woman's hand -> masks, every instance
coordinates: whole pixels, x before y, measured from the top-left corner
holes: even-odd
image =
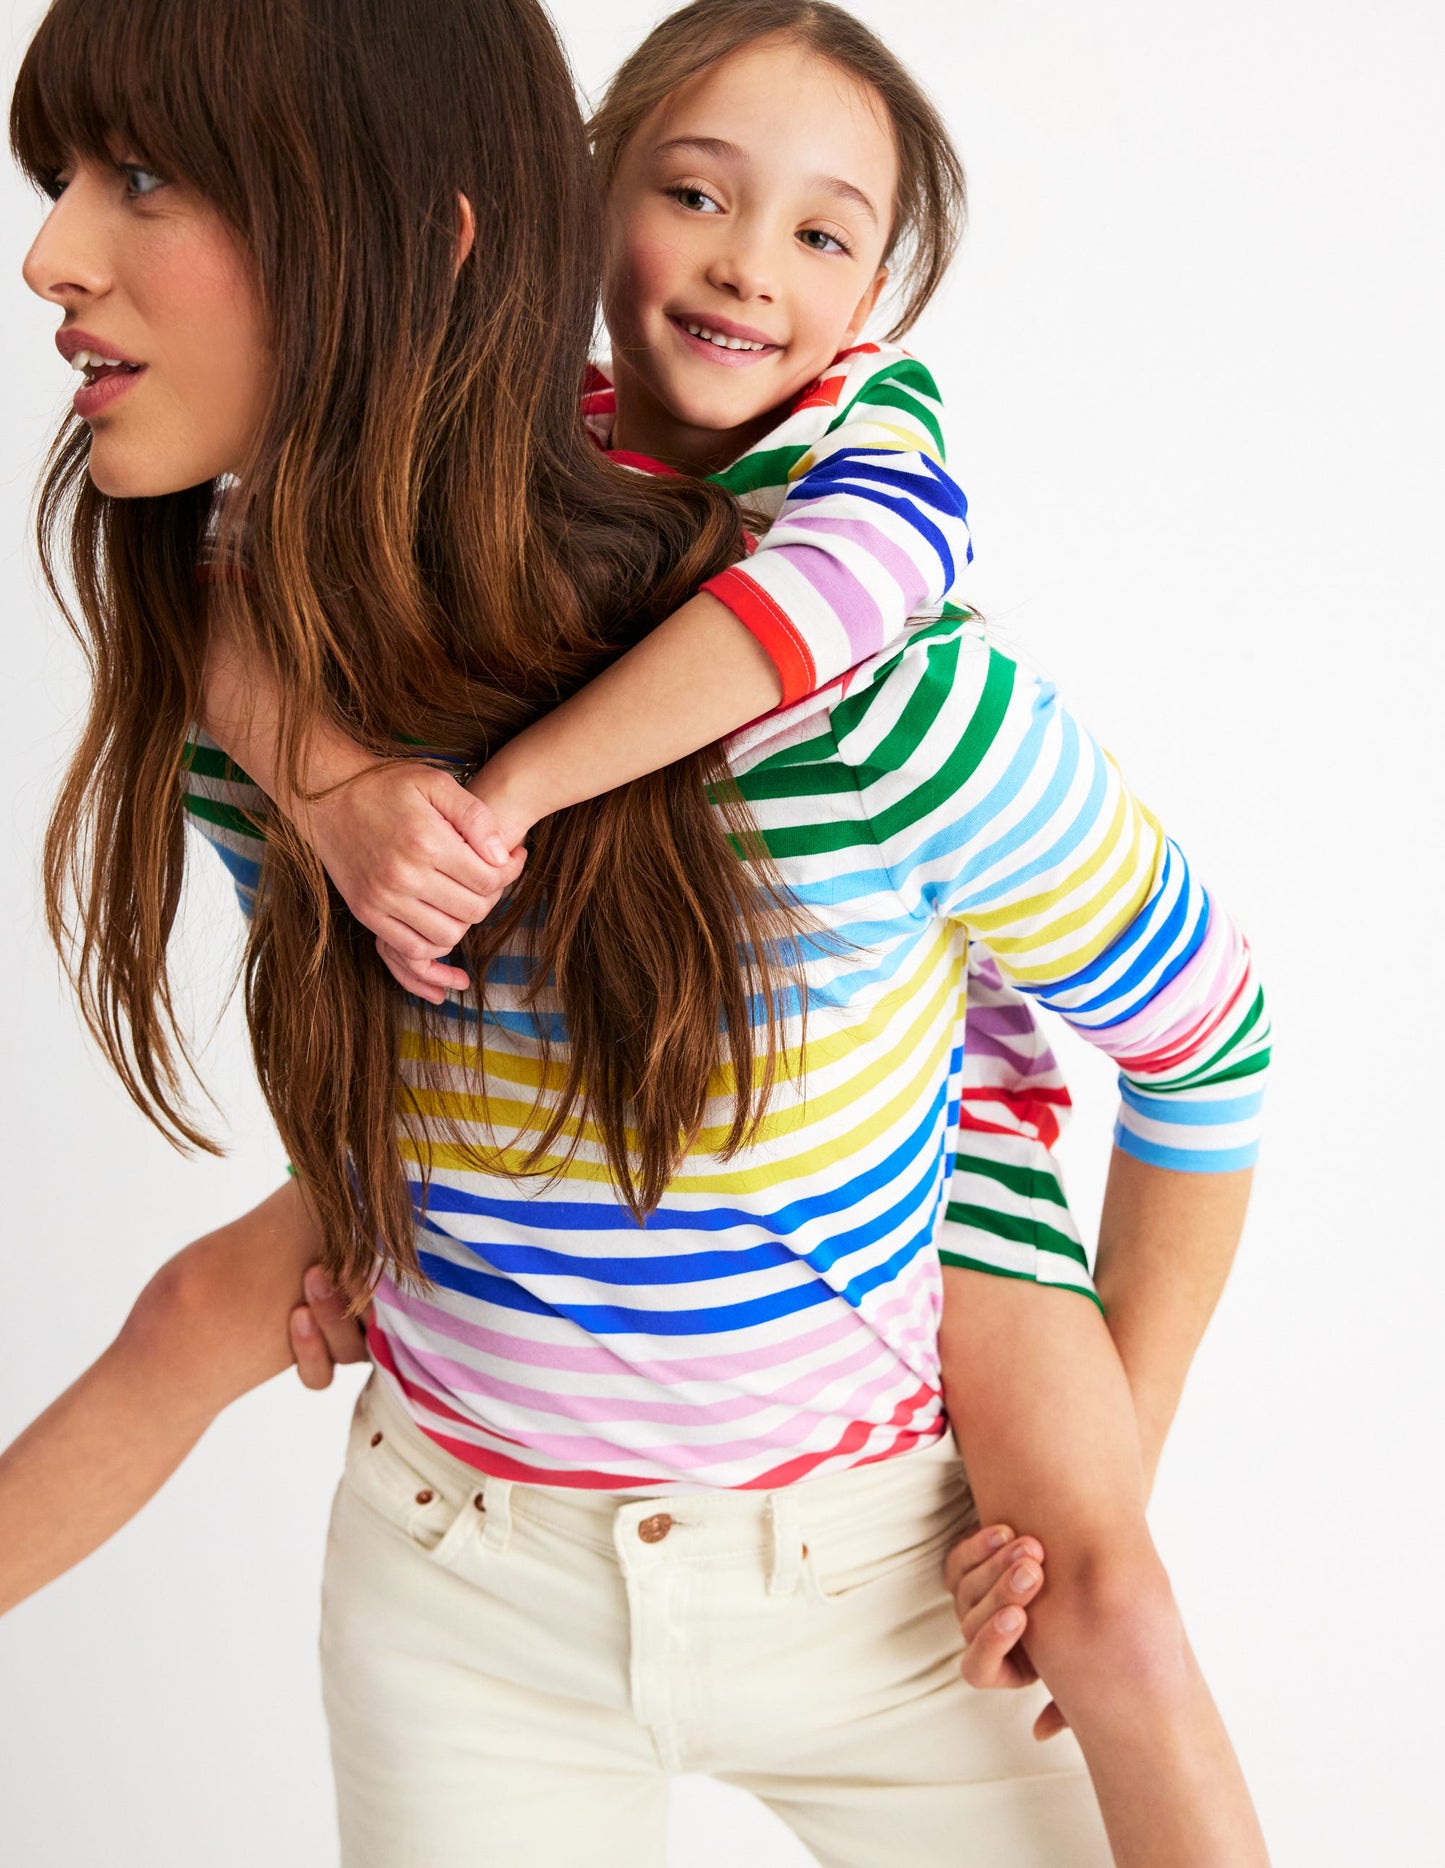
[[[469,983],[465,971],[441,963],[470,927],[486,917],[503,891],[520,873],[526,852],[507,846],[491,807],[457,783],[451,772],[411,759],[375,765],[306,804],[302,829],[355,918],[377,936],[378,951],[400,985],[434,1004]]]
[[[944,1580],[952,1596],[966,1647],[960,1669],[966,1682],[978,1689],[1017,1688],[1033,1684],[1039,1677],[1020,1643],[1027,1627],[1027,1607],[1043,1586],[1044,1550],[1036,1538],[1015,1536],[1009,1526],[997,1525],[980,1530],[954,1545],[945,1560]],[[1066,1728],[1067,1722],[1052,1699],[1035,1720],[1034,1737],[1043,1741]]]
[[[302,1280],[306,1301],[291,1311],[289,1321],[290,1339],[298,1376],[307,1388],[321,1390],[330,1386],[336,1365],[365,1360],[364,1320],[366,1312],[350,1316],[344,1295],[333,1287],[319,1263],[308,1268]]]

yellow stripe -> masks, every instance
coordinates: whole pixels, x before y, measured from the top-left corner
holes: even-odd
[[[777,1163],[760,1163],[749,1151],[749,1166],[705,1174],[680,1174],[669,1184],[668,1195],[711,1193],[739,1197],[795,1182],[806,1184],[810,1178],[837,1168],[838,1162],[863,1151],[872,1141],[914,1116],[931,1086],[937,1085],[940,1063],[946,1056],[952,1040],[951,1024],[940,1024],[934,1044],[921,1054],[921,1065],[872,1118],[810,1150]],[[454,1144],[436,1144],[427,1150],[427,1162],[432,1171],[470,1171],[479,1165],[474,1151]],[[527,1157],[526,1149],[480,1150],[488,1161],[497,1164],[484,1170],[514,1176],[522,1174]],[[565,1169],[565,1180],[607,1184],[612,1177],[606,1163],[577,1158]],[[417,1163],[422,1159],[416,1142],[404,1139],[401,1146],[402,1157]],[[538,1173],[554,1176],[560,1166],[560,1157],[551,1157]]]
[[[1064,886],[1000,910],[969,917],[969,924],[1001,959],[1008,956],[1011,975],[1044,985],[1066,977],[1102,953],[1140,911],[1154,885],[1162,841],[1160,827],[1154,817],[1122,791],[1113,823],[1092,858],[1068,878]],[[995,935],[991,930],[1042,914],[1063,895],[1076,900],[1078,888],[1108,866],[1112,871],[1088,900],[1019,936]],[[1070,934],[1093,924],[1116,897],[1120,905],[1096,935],[1060,958],[1047,962],[1028,960]],[[1146,828],[1154,834],[1153,861],[1144,861],[1141,846]],[[1120,860],[1119,847],[1127,831],[1132,833],[1127,854]]]
[[[956,952],[929,990],[928,977],[934,965],[921,967],[904,989],[892,993],[875,1007],[868,1020],[811,1048],[810,1076],[816,1077],[826,1052],[844,1057],[873,1040],[892,1023],[903,998],[928,993],[894,1043],[860,1074],[849,1076],[828,1091],[766,1116],[750,1147],[773,1142],[824,1123],[851,1102],[861,1100],[897,1070],[899,1058],[929,1039],[930,1029],[961,993],[963,960]],[[534,1120],[536,1102],[483,1096],[476,1092],[406,1087],[410,1106],[426,1119],[540,1133],[542,1124]],[[703,1128],[693,1152],[716,1155],[726,1143],[730,1123]],[[582,1142],[601,1148],[600,1135],[593,1124],[570,1118],[559,1133],[569,1142],[580,1133]],[[438,1141],[434,1158],[440,1163],[449,1144]],[[525,1159],[526,1146],[510,1151],[518,1161]],[[927,958],[936,965],[940,944],[935,941],[935,951]],[[628,1132],[628,1147],[636,1147],[635,1134]]]

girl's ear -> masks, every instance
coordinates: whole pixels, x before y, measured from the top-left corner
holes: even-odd
[[[881,267],[860,300],[845,332],[846,341],[850,345],[861,333],[873,311],[889,279],[888,268]]]
[[[459,271],[473,247],[476,233],[476,220],[472,205],[465,194],[458,192],[459,224],[458,243],[455,264],[455,270]]]

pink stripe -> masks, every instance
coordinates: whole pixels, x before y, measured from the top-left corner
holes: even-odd
[[[829,1319],[803,1335],[752,1348],[680,1359],[625,1361],[600,1343],[565,1344],[541,1341],[469,1323],[413,1294],[403,1292],[384,1276],[378,1284],[377,1308],[413,1317],[438,1333],[502,1362],[566,1370],[578,1373],[634,1376],[666,1385],[684,1381],[714,1381],[727,1385],[756,1370],[772,1368],[826,1347],[866,1327],[851,1310]]]

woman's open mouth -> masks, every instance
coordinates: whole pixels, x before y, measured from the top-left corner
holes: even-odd
[[[97,352],[81,350],[71,358],[72,365],[84,372],[86,381],[73,397],[72,407],[79,418],[90,421],[111,407],[129,388],[145,367],[106,357]]]

